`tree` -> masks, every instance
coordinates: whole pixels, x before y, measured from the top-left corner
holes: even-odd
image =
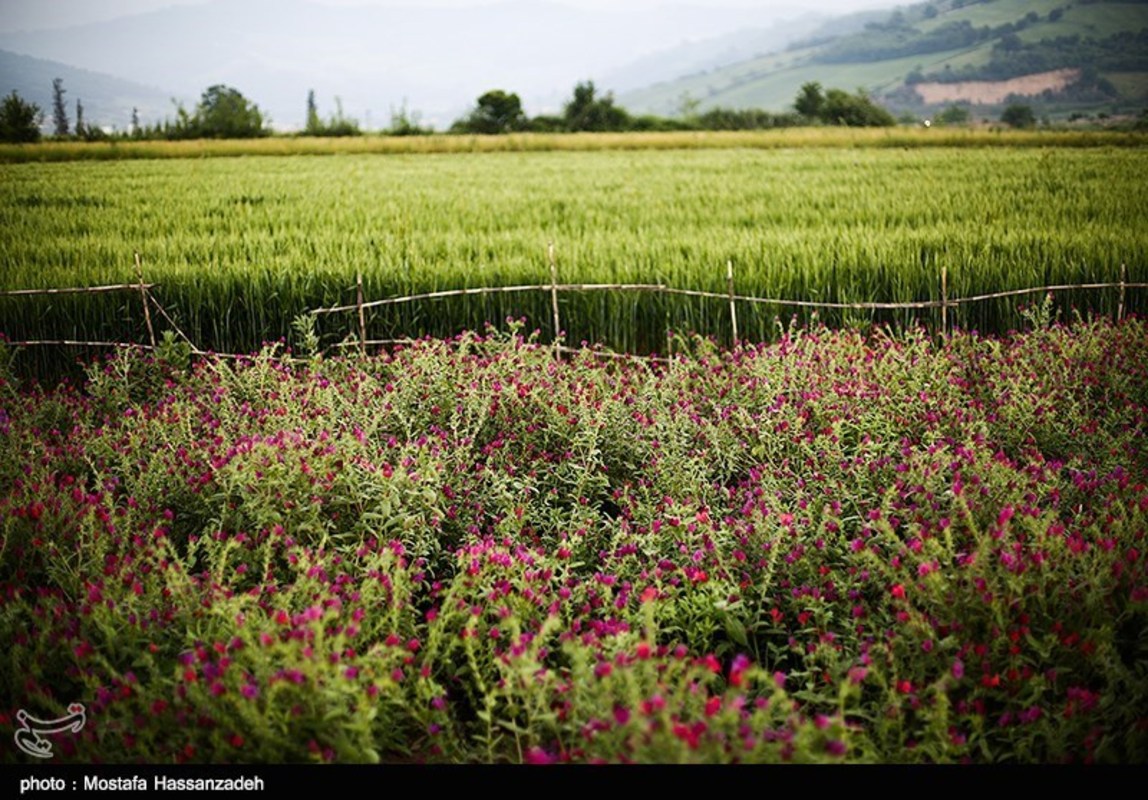
[[[55,78],[52,83],[53,91],[53,128],[55,136],[67,136],[69,133],[69,123],[65,105],[64,97],[65,91],[63,87],[63,82],[61,78]]]
[[[75,134],[80,137],[85,136],[86,132],[83,117],[83,107],[80,99],[77,97],[76,104],[76,111]]]
[[[567,129],[571,131],[619,131],[627,129],[631,122],[629,115],[626,110],[615,105],[613,95],[609,93],[602,97],[596,96],[596,89],[592,81],[576,84],[571,101],[565,106],[564,115]]]
[[[397,109],[391,105],[390,114],[390,125],[386,132],[393,136],[405,136],[426,135],[434,132],[433,127],[422,127],[421,122],[421,112],[409,110],[407,99],[404,98],[401,106]]]
[[[939,124],[946,125],[958,125],[967,124],[971,119],[971,113],[967,107],[954,104],[948,107],[944,110],[936,115],[935,119]]]
[[[351,136],[361,135],[362,131],[357,120],[347,116],[344,112],[341,98],[335,97],[336,113],[325,122],[319,116],[314,90],[309,90],[307,98],[307,116],[304,132],[309,135],[330,137]]]
[[[801,116],[808,120],[818,120],[826,124],[850,126],[888,126],[896,124],[894,117],[887,111],[874,103],[863,89],[852,95],[840,89],[830,89],[823,94],[821,85],[816,82],[808,82],[802,86],[794,103],[795,108]]]
[[[40,126],[43,121],[43,113],[37,105],[25,101],[13,90],[0,104],[0,141],[15,143],[37,142],[40,138]]]
[[[895,118],[887,111],[874,103],[864,91],[860,90],[853,96],[841,89],[831,89],[826,92],[824,106],[821,113],[822,120],[828,124],[856,127],[870,127],[891,126],[897,123]]]
[[[321,135],[323,126],[318,113],[314,89],[308,91],[307,98],[307,108],[306,115],[305,132],[312,135]]]
[[[202,138],[250,138],[268,135],[269,131],[264,126],[264,117],[256,105],[248,100],[236,89],[217,83],[205,90],[193,116],[188,117],[181,107],[176,128],[182,128],[185,135]]]
[[[523,111],[519,95],[501,90],[491,90],[478,97],[476,108],[465,118],[456,123],[455,129],[463,132],[481,134],[500,134],[522,130],[526,127],[527,119]]]
[[[1001,113],[1000,121],[1014,128],[1028,128],[1035,127],[1036,123],[1036,118],[1032,108],[1028,105],[1017,103],[1012,103]]]
[[[803,116],[812,120],[822,118],[825,101],[820,82],[807,82],[801,88],[794,104],[796,111]]]
[[[140,125],[140,121],[137,107],[133,107],[130,122],[130,132],[132,136],[138,136],[142,133]]]

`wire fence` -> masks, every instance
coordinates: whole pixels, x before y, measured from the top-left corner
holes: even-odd
[[[550,282],[546,283],[464,288],[435,291],[371,300],[365,299],[362,272],[356,274],[356,299],[354,303],[314,309],[307,312],[313,317],[355,312],[358,330],[331,348],[356,347],[363,352],[370,346],[388,346],[416,342],[413,338],[370,339],[367,328],[367,310],[452,298],[538,293],[550,294],[555,353],[577,353],[583,350],[566,346],[562,340],[562,325],[558,298],[560,294],[581,294],[602,292],[623,293],[632,292],[720,300],[727,302],[733,346],[740,343],[737,312],[738,304],[753,304],[819,310],[905,311],[940,309],[942,334],[949,330],[950,311],[965,305],[1023,296],[1094,290],[1117,292],[1115,317],[1118,322],[1125,316],[1127,290],[1148,288],[1148,282],[1128,282],[1126,265],[1121,265],[1121,281],[1115,282],[1050,285],[949,298],[947,268],[940,269],[940,299],[904,302],[839,302],[760,297],[736,294],[733,262],[726,262],[726,293],[667,286],[662,283],[560,283],[552,244],[549,249]],[[27,297],[82,294],[138,293],[148,334],[148,343],[49,338],[9,341],[8,345],[24,347],[88,347],[154,350],[158,345],[152,314],[153,309],[166,323],[174,335],[188,345],[193,355],[240,359],[243,355],[204,350],[181,329],[152,291],[161,284],[145,282],[140,255],[135,253],[137,282],[100,286],[1,290],[0,297]],[[592,353],[605,357],[632,357],[632,354],[592,349]]]

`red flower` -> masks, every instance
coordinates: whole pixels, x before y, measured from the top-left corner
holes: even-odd
[[[707,700],[704,713],[706,717],[711,717],[720,712],[722,704],[722,699],[717,696],[712,696]]]
[[[893,597],[898,599],[902,599],[906,597],[906,592],[905,587],[901,584],[896,584],[891,587],[890,592]]]

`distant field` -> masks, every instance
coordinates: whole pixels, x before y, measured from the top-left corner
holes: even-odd
[[[134,280],[133,251],[140,251],[157,296],[201,346],[243,352],[289,332],[292,318],[308,309],[353,301],[356,271],[362,270],[368,299],[456,287],[548,282],[547,242],[556,244],[560,281],[576,282],[639,281],[724,292],[726,260],[733,260],[738,293],[805,300],[904,301],[939,299],[941,265],[948,268],[950,297],[1046,284],[1117,280],[1124,262],[1131,280],[1147,279],[1148,151],[1142,148],[876,148],[835,146],[821,149],[466,153],[429,157],[419,155],[194,159],[0,165],[0,289],[89,285]],[[666,327],[729,336],[728,307],[720,301],[628,294],[562,297],[561,311],[569,342],[586,339],[635,350],[664,350]],[[136,296],[0,299],[0,330],[13,338],[142,339],[145,334]],[[520,296],[422,302],[370,316],[370,336],[447,335],[513,314],[551,335],[548,296]],[[969,328],[1000,329],[1019,324],[1016,299],[967,308],[956,320]],[[788,318],[793,308],[741,308],[740,334],[756,339],[775,335],[775,317]],[[915,314],[822,314],[830,322],[912,322]],[[1065,302],[1108,312],[1115,308],[1114,292],[1067,297]],[[350,317],[325,318],[321,330],[328,344],[355,330]],[[1129,292],[1130,310],[1147,308],[1143,293]],[[993,142],[992,134],[957,133],[972,142]]]
[[[751,131],[693,131],[641,133],[516,134],[499,136],[434,135],[409,137],[373,136],[342,138],[286,137],[246,140],[139,141],[97,143],[45,142],[32,145],[0,145],[0,164],[9,163],[257,156],[382,154],[386,155],[419,154],[649,150],[764,149],[866,147],[916,148],[947,147],[1141,147],[1148,144],[1148,136],[1120,131],[1020,131],[953,128],[947,130],[906,127],[874,129],[815,127]]]

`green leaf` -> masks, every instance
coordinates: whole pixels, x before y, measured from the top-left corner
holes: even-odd
[[[727,636],[738,644],[744,647],[749,647],[747,631],[743,623],[738,619],[728,614],[724,614],[724,625]]]

